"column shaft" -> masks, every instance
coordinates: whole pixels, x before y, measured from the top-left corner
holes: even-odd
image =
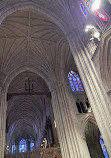
[[[90,158],[89,152],[86,144],[83,139],[80,135],[80,131],[78,129],[77,125],[79,121],[77,123],[77,119],[76,121],[73,113],[73,118],[75,119],[72,119],[72,115],[70,111],[70,104],[69,106],[68,101],[63,88],[62,87],[63,86],[59,86],[60,88],[57,89],[52,92],[52,103],[54,114],[55,119],[57,124],[57,131],[60,145],[61,149],[62,155],[63,158]],[[73,121],[75,120],[75,124]]]
[[[90,54],[87,49],[83,43],[83,42],[78,34],[79,33],[73,33],[68,36],[68,39],[72,52],[74,58],[80,75],[90,103],[93,110],[94,114],[95,117],[101,133],[105,142],[109,155],[110,157],[111,155],[111,149],[110,151],[111,143],[111,115],[109,111],[108,107],[110,107],[110,101],[106,93],[101,81],[92,61],[89,54]]]
[[[0,102],[0,158],[4,158],[4,154],[5,144],[5,138],[6,132],[5,134],[6,124],[6,106],[7,108],[6,99],[6,93],[5,93],[1,91]]]

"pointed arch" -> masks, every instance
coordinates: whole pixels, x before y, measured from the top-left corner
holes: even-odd
[[[22,152],[27,152],[27,145],[26,140],[22,138],[19,144],[19,150],[20,154]]]
[[[78,74],[75,74],[77,73],[71,70],[68,75],[69,82],[72,90],[72,92],[83,92],[84,90],[82,85],[81,80]]]
[[[100,144],[100,137],[99,139],[100,135],[100,132],[98,128],[98,126],[93,123],[89,121],[88,122],[85,129],[85,135],[86,141],[90,154],[92,158],[99,157],[104,158],[104,157]]]

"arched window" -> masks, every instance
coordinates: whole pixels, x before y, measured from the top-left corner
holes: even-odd
[[[83,92],[84,90],[79,76],[77,75],[79,74],[77,74],[71,70],[68,75],[68,77],[72,91],[73,92]]]
[[[30,150],[32,151],[34,146],[34,142],[31,138],[30,145]]]
[[[105,158],[109,158],[106,147],[105,146],[102,136],[100,134],[100,144],[104,154]]]
[[[16,153],[16,145],[12,145],[12,155],[15,151]]]
[[[27,144],[25,140],[25,139],[22,138],[19,144],[19,150],[20,154],[22,152],[27,152]]]

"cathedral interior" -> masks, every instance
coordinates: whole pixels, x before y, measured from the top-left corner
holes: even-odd
[[[110,64],[111,60],[111,0],[30,0],[4,0],[0,2],[0,88],[0,158],[111,158],[111,72],[111,68]]]

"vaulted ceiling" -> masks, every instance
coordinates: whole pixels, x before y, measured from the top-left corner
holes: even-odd
[[[36,70],[45,75],[45,77],[49,79],[50,82],[54,82],[57,73],[63,71],[67,73],[71,67],[75,67],[74,61],[71,54],[69,46],[65,37],[62,31],[50,20],[44,15],[38,12],[34,12],[31,10],[25,10],[23,11],[18,11],[12,14],[5,19],[2,24],[0,28],[0,43],[1,47],[0,56],[0,63],[1,71],[8,76],[12,73],[17,71],[22,68],[27,67],[27,71],[23,72],[19,74],[12,80],[8,89],[8,93],[20,93],[25,92],[25,80],[29,77],[32,81],[33,79],[34,89],[35,92],[48,92],[50,91],[47,85],[43,79],[38,75],[34,73],[30,72],[30,68],[38,69]],[[21,95],[23,96],[15,96],[9,99],[8,103],[7,114],[7,136],[11,139],[7,141],[15,141],[13,140],[19,139],[19,140],[23,137],[31,136],[35,138],[36,136],[39,137],[39,132],[43,133],[45,127],[46,115],[50,115],[53,119],[51,105],[48,96],[27,96]]]
[[[51,76],[55,75],[55,73],[60,67],[59,63],[63,65],[63,61],[67,62],[68,61],[70,57],[71,61],[67,63],[73,63],[71,52],[67,41],[65,36],[61,30],[45,15],[40,13],[41,12],[34,12],[31,10],[21,10],[23,11],[18,11],[12,14],[5,19],[2,23],[0,27],[0,43],[1,47],[0,54],[0,64],[1,72],[2,72],[7,76],[14,73],[20,69],[26,68],[26,66],[29,71],[29,67],[35,69],[39,72],[43,74],[49,81]],[[66,68],[68,67],[66,63]]]
[[[1,71],[4,71],[6,73],[13,69],[14,69],[20,66],[27,65],[31,65],[37,67],[42,71],[44,68],[47,72],[47,69],[51,71],[54,69],[55,49],[57,41],[63,36],[63,34],[57,26],[52,22],[48,20],[46,16],[42,15],[42,17],[40,13],[34,13],[31,11],[18,11],[6,18],[3,22],[1,27],[0,28],[0,45],[2,45],[0,56],[0,59]]]
[[[51,101],[49,96],[45,95],[23,95],[23,93],[28,93],[25,88],[25,82],[29,77],[32,85],[33,82],[33,88],[34,88],[32,92],[49,92],[49,90],[45,82],[42,78],[35,74],[27,71],[20,74],[13,79],[9,87],[8,93],[12,93],[21,94],[18,96],[13,96],[8,100],[7,117],[7,130],[8,138],[10,135],[10,140],[7,140],[12,142],[16,140],[20,141],[21,137],[26,138],[31,136],[32,138],[41,137],[45,130],[46,116],[50,116],[51,118],[52,114]],[[39,130],[41,133],[41,135],[39,135]]]
[[[8,89],[9,93],[15,92],[19,93],[24,92],[24,85],[27,78],[27,73],[29,78],[31,78],[34,82],[34,91],[49,91],[49,88],[39,75],[31,73],[31,69],[37,70],[38,74],[43,74],[50,84],[52,82],[55,87],[56,83],[56,77],[60,76],[61,72],[67,76],[67,72],[71,69],[76,67],[71,53],[69,45],[64,34],[58,26],[50,19],[46,15],[41,13],[41,12],[29,9],[20,10],[15,12],[4,19],[0,27],[0,43],[1,47],[0,52],[0,71],[4,73],[4,75],[7,79],[10,84]],[[31,135],[34,137],[39,134],[39,129],[43,132],[45,125],[45,121],[47,113],[52,115],[50,106],[50,104],[47,99],[47,96],[16,96],[11,98],[8,102],[7,113],[7,127],[8,137],[13,141],[18,138],[19,139],[24,136],[24,132],[27,135]],[[25,69],[26,71],[18,75],[17,71]],[[8,77],[12,76],[11,75],[15,78],[10,82]],[[65,3],[61,1],[60,4],[65,7]],[[58,10],[57,15],[58,13],[62,10]],[[64,13],[62,17],[66,16]],[[56,9],[56,6],[53,8]],[[66,76],[66,82],[67,78]]]

